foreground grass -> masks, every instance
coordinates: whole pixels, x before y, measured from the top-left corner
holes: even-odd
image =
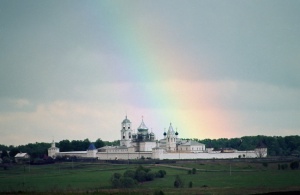
[[[300,170],[277,170],[277,164],[273,163],[269,163],[268,167],[264,167],[261,163],[233,163],[229,161],[227,162],[191,163],[164,165],[147,165],[155,172],[161,169],[166,170],[167,174],[165,178],[156,179],[150,182],[146,182],[139,184],[133,189],[126,190],[122,189],[111,189],[110,179],[112,174],[116,172],[122,173],[128,169],[134,170],[138,165],[120,165],[89,163],[62,163],[38,166],[18,165],[10,167],[9,170],[0,169],[0,192],[9,192],[46,193],[82,193],[119,194],[152,194],[156,191],[162,191],[168,194],[197,194],[201,193],[206,194],[249,194],[274,191],[300,191]],[[185,183],[185,188],[181,189],[176,189],[172,186],[176,175],[179,175]],[[192,168],[197,168],[197,174],[188,174],[186,170]],[[188,188],[189,181],[193,183],[193,188]]]

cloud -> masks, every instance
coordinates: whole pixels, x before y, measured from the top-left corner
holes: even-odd
[[[119,139],[120,121],[127,115],[133,122],[133,128],[137,128],[141,120],[141,116],[144,115],[146,124],[160,137],[164,127],[173,122],[181,131],[180,135],[184,137],[206,138],[233,137],[261,134],[272,135],[279,135],[296,134],[300,125],[297,116],[299,116],[299,103],[300,91],[294,88],[287,88],[261,83],[257,83],[229,81],[196,81],[168,80],[170,81],[139,84],[133,83],[123,83],[103,84],[87,87],[83,87],[76,90],[78,98],[57,100],[42,103],[21,99],[7,101],[12,102],[11,107],[19,106],[14,110],[8,108],[0,113],[0,123],[2,134],[0,143],[17,144],[39,141],[50,142],[53,136],[56,140],[69,139],[83,139],[88,138],[92,141],[98,138],[105,140],[112,140]],[[26,106],[31,107],[29,111]]]

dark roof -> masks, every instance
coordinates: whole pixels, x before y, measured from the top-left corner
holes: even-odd
[[[96,148],[94,144],[92,142],[88,148],[88,150],[96,150]]]
[[[127,119],[127,114],[126,117],[122,122],[122,124],[126,123],[130,123],[130,121],[131,120]]]
[[[145,124],[143,120],[142,121],[139,127],[138,126],[138,130],[148,130],[148,129]]]

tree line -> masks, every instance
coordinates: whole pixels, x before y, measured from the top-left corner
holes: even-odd
[[[268,136],[258,135],[256,136],[246,136],[239,138],[234,138],[226,139],[228,138],[212,139],[203,139],[205,140],[193,139],[194,140],[203,143],[208,147],[212,147],[216,150],[224,148],[232,148],[243,151],[244,150],[254,150],[260,142],[268,148],[268,155],[271,156],[287,156],[294,155],[299,156],[300,154],[300,136],[296,135],[290,136],[281,137],[283,136]]]
[[[245,136],[240,138],[236,138],[204,139],[203,140],[197,139],[191,139],[193,140],[205,144],[207,148],[212,147],[216,150],[224,148],[233,148],[239,150],[253,150],[257,147],[258,143],[263,143],[268,149],[268,156],[281,156],[300,155],[300,136],[296,135],[292,136],[287,136],[283,137],[279,136],[265,136],[259,135],[257,136]],[[15,146],[9,145],[11,146],[1,145],[0,143],[0,151],[2,151],[1,157],[6,156],[14,157],[17,153],[22,152],[27,153],[33,158],[41,158],[48,154],[48,148],[51,147],[51,143],[37,143],[30,143],[25,145]],[[70,151],[85,151],[89,146],[91,142],[88,138],[83,140],[63,140],[55,144],[59,148],[61,152]],[[117,140],[112,142],[108,141],[104,141],[99,138],[94,142],[95,147],[98,148],[105,146],[118,146],[121,141]]]
[[[51,143],[47,143],[41,142],[42,143],[35,142],[37,143],[31,143],[24,145],[14,146],[12,145],[8,146],[0,144],[0,151],[2,151],[1,156],[2,160],[4,156],[10,157],[14,157],[17,153],[21,152],[29,154],[31,158],[42,158],[48,154],[48,148],[52,147],[51,146]],[[83,151],[87,150],[89,146],[92,142],[88,139],[83,139],[85,140],[73,140],[71,141],[67,140],[63,140],[57,143],[56,142],[56,147],[60,148],[61,153],[62,152],[69,151]],[[105,146],[119,145],[119,140],[111,142],[109,141],[104,141],[99,138],[94,142],[93,142],[96,148],[99,148]]]

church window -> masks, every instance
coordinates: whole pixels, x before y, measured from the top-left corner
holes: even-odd
[[[123,129],[125,129],[125,126],[123,126]]]
[[[127,128],[130,129],[130,126]]]

